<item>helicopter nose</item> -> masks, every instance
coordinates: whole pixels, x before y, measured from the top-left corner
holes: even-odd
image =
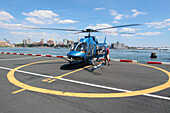
[[[77,51],[71,51],[67,54],[68,58],[74,58],[72,59],[79,58],[84,58],[85,54],[85,53]]]

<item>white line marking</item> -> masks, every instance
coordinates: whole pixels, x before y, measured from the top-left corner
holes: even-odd
[[[4,61],[13,60],[19,60],[28,59],[37,58],[39,57],[30,57],[28,58],[20,58],[8,59],[0,59],[0,61]]]
[[[94,87],[106,89],[111,90],[123,92],[132,92],[132,91],[121,89],[109,87],[100,85],[93,84],[79,81],[73,80],[62,78],[58,79],[60,80],[70,82],[80,84]]]
[[[21,72],[22,73],[34,75],[42,77],[50,78],[54,78],[54,76],[45,75],[36,73],[24,71],[20,70],[16,70],[16,72]]]
[[[133,91],[122,89],[110,87],[99,85],[88,83],[74,80],[62,78],[56,80],[60,80],[65,81],[73,83],[80,84],[88,86],[100,88],[104,89],[117,91],[124,92],[131,92]],[[50,78],[54,78],[54,76],[45,75],[31,72],[24,71],[20,70],[15,70],[18,72],[19,72],[32,75],[43,77]],[[157,95],[149,94],[143,94],[143,96],[145,96],[157,98],[166,100],[170,100],[170,98],[168,97],[161,96]],[[9,70],[13,70],[11,68],[1,67],[0,68],[0,69]]]
[[[52,76],[50,76],[36,73],[24,71],[20,70],[16,70],[16,72],[21,72],[22,73],[29,74],[42,77],[51,78],[55,78]],[[0,68],[0,69],[9,70],[13,70],[11,68],[1,67]]]

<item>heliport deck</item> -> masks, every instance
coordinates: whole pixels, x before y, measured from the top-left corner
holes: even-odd
[[[39,112],[43,113],[48,112],[64,112],[62,113],[71,112],[108,112],[106,113],[113,112],[121,113],[128,112],[150,112],[148,113],[156,112],[160,112],[165,113],[170,111],[169,104],[170,106],[170,93],[169,86],[165,87],[165,86],[161,89],[156,87],[164,84],[168,82],[169,78],[170,66],[166,65],[143,65],[131,63],[115,62],[112,61],[110,66],[104,66],[92,72],[87,65],[73,66],[62,69],[59,68],[69,62],[59,58],[54,58],[30,56],[24,56],[8,55],[2,54],[4,55],[0,55],[0,69],[1,73],[0,86],[1,91],[0,96],[0,111],[2,112],[25,113],[30,112],[34,113]],[[151,94],[145,93],[151,88],[156,88]],[[142,90],[143,95],[137,93]],[[129,95],[128,93],[132,93],[134,95]],[[131,92],[136,92],[135,95]],[[125,96],[119,96],[123,94]],[[14,73],[12,76],[12,72]],[[167,73],[163,72],[166,71]],[[124,94],[127,93],[128,95]]]

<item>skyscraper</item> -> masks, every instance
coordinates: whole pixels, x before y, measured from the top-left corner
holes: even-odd
[[[23,39],[23,43],[24,45],[28,43],[28,40],[27,39]]]

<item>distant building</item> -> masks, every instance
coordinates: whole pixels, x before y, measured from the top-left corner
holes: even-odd
[[[28,39],[27,42],[27,44],[31,44],[31,39]]]
[[[52,38],[48,40],[47,43],[49,45],[54,44],[54,42]]]
[[[41,42],[44,43],[44,38],[41,38]]]
[[[0,41],[0,47],[12,46],[10,44],[5,41]]]
[[[57,44],[55,40],[54,42],[54,46],[58,45]]]
[[[68,40],[67,39],[63,39],[63,44],[66,45],[68,44]]]
[[[8,39],[3,39],[9,44],[10,44],[10,40]]]
[[[44,38],[41,38],[41,41],[37,44],[39,44],[43,45],[44,43]]]
[[[74,43],[75,42],[71,40],[67,40],[67,44],[70,45]]]
[[[31,44],[31,39],[23,39],[23,43],[24,45],[29,44]]]
[[[57,43],[60,45],[63,45],[63,43],[61,42]]]
[[[111,48],[116,49],[125,49],[125,44],[117,42],[118,43],[113,43],[111,44]]]
[[[36,43],[37,42],[33,41],[33,45],[36,45]]]
[[[28,40],[27,39],[23,39],[23,43],[24,45],[28,44]]]

